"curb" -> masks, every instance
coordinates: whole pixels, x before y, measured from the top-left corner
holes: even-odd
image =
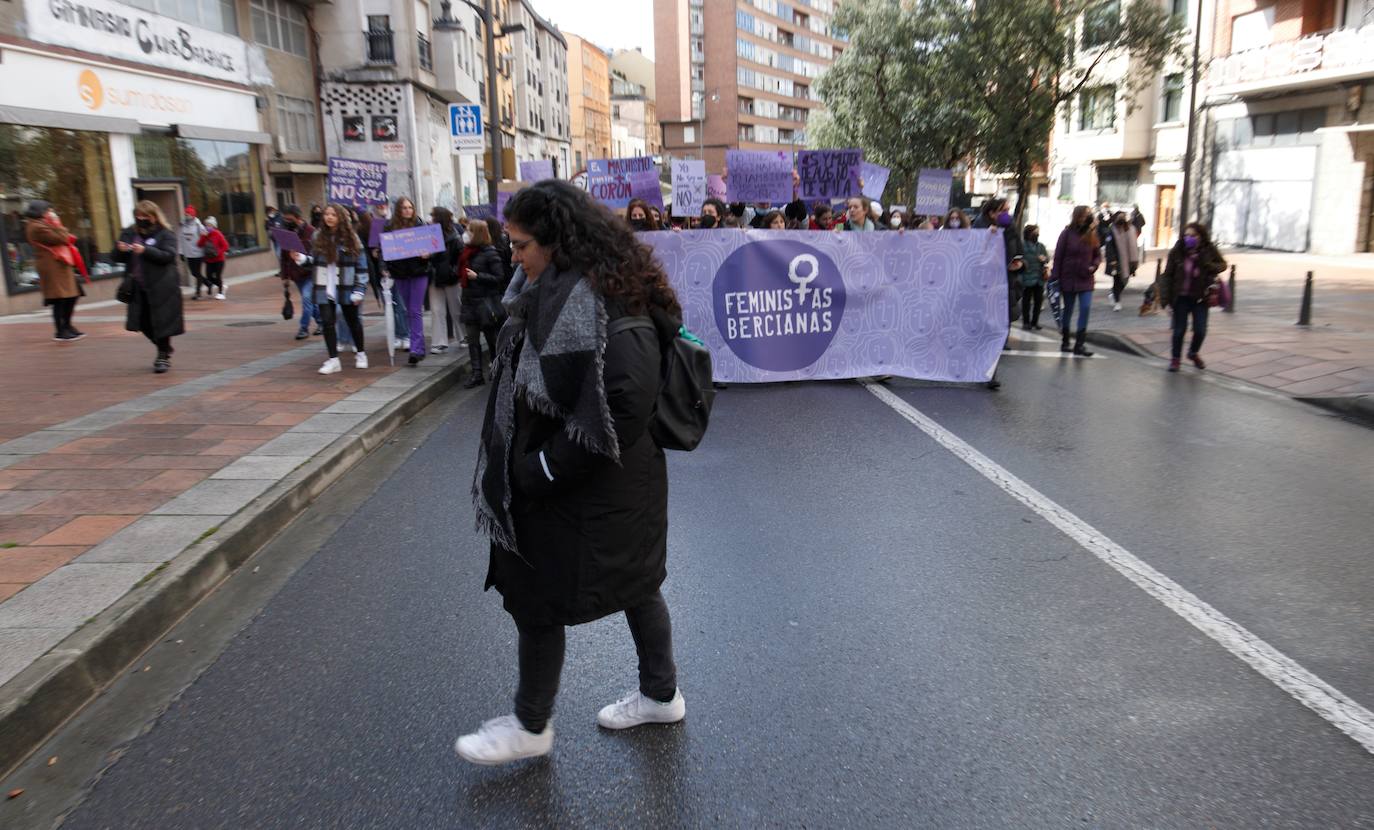
[[[1374,428],[1374,395],[1362,394],[1345,396],[1325,396],[1297,397],[1296,400],[1315,406],[1344,417],[1363,426]]]
[[[60,727],[98,695],[165,632],[295,518],[324,491],[410,419],[456,385],[469,361],[464,357],[436,372],[363,422],[358,431],[344,435],[226,521],[214,535],[193,543],[131,590],[0,688],[0,778],[9,774]]]
[[[1104,348],[1126,353],[1145,358],[1157,359],[1159,357],[1140,346],[1126,336],[1111,331],[1095,330],[1089,330],[1086,339],[1090,343]]]

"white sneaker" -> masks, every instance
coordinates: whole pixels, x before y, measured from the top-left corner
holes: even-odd
[[[220,300],[225,300],[226,298],[226,294],[222,292],[217,294],[216,295],[215,299]]]
[[[398,338],[392,341],[392,350],[409,350],[409,340]]]
[[[459,737],[455,744],[455,751],[463,760],[482,765],[497,765],[521,759],[547,755],[551,750],[554,732],[551,723],[547,724],[543,732],[536,734],[525,730],[515,715],[507,715],[484,722],[477,732]]]
[[[339,358],[329,358],[324,363],[319,370],[319,374],[326,375],[342,372],[342,367]]]
[[[636,691],[616,702],[601,709],[597,717],[598,725],[608,729],[625,729],[648,723],[674,723],[685,719],[685,700],[679,688],[670,702],[663,703],[653,700]]]
[[[1115,302],[1113,306],[1113,312],[1120,312],[1122,309],[1122,304],[1119,302]]]
[[[357,352],[355,356],[355,367],[359,369],[365,369],[369,368],[369,364],[367,356],[365,352]]]

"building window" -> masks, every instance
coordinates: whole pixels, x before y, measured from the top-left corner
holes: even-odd
[[[299,7],[284,0],[251,0],[250,5],[254,40],[260,44],[303,57],[309,57],[306,20],[304,13]]]
[[[312,101],[278,94],[277,98],[280,127],[279,133],[283,138],[286,152],[311,153],[318,153],[319,147],[316,111]]]
[[[0,123],[0,190],[6,208],[0,222],[0,250],[4,251],[3,272],[10,295],[36,289],[38,282],[33,253],[25,238],[21,212],[28,201],[38,199],[50,201],[67,229],[77,237],[76,245],[86,263],[92,280],[122,273],[122,268],[109,259],[121,227],[132,222],[132,217],[119,217],[107,133],[53,129]]]
[[[201,216],[216,215],[221,230],[229,242],[231,252],[262,248],[262,230],[265,217],[261,208],[261,182],[258,147],[244,143],[175,138],[169,136],[144,134],[133,138],[137,176],[144,178],[181,179],[185,191],[187,204],[196,206]]]
[[[1170,0],[1170,15],[1178,21],[1187,24],[1188,0]]]
[[[1109,42],[1115,38],[1121,26],[1120,0],[1105,0],[1084,12],[1082,43],[1084,48],[1092,48]]]
[[[1113,166],[1098,166],[1097,202],[1115,205],[1128,205],[1137,201],[1138,174],[1139,170],[1138,165],[1117,165]]]
[[[695,142],[697,140],[696,133],[696,128],[693,126],[684,126],[683,131],[683,140],[684,144]]]
[[[1080,94],[1079,111],[1079,130],[1111,130],[1115,127],[1116,98],[1114,85],[1087,89]]]
[[[273,177],[273,186],[276,197],[276,206],[283,207],[296,203],[296,198],[294,184],[294,178],[289,175],[279,175]]]
[[[235,9],[233,0],[129,0],[128,4],[144,10],[196,25],[211,30],[237,36],[239,31]]]
[[[1172,74],[1165,77],[1164,81],[1161,111],[1162,116],[1161,121],[1168,123],[1181,121],[1181,110],[1184,88],[1182,74]]]
[[[1072,201],[1074,198],[1075,180],[1075,169],[1066,167],[1060,169],[1060,182],[1059,199],[1065,201]]]

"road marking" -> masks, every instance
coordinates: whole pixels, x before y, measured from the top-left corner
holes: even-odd
[[[1063,359],[1106,359],[1104,356],[1096,354],[1090,355],[1078,355],[1070,352],[1026,350],[1004,350],[1000,353],[1004,356],[1024,356]]]
[[[1175,582],[1142,561],[1102,533],[996,463],[883,386],[870,381],[863,381],[869,392],[972,468],[1197,628],[1283,690],[1374,754],[1374,714]]]

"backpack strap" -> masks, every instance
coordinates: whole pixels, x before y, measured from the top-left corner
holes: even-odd
[[[622,316],[609,322],[607,332],[607,338],[624,331],[641,328],[657,330],[652,319],[647,316]]]

